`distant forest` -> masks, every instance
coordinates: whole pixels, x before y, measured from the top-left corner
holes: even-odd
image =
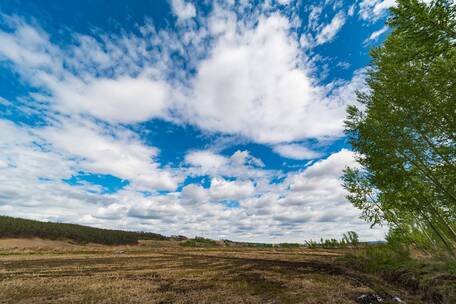
[[[33,220],[23,219],[5,216],[0,216],[0,238],[31,238],[35,237],[39,238],[55,240],[70,240],[82,244],[91,243],[95,243],[108,245],[137,244],[139,240],[163,240],[168,238],[159,234],[147,232],[139,232],[116,230],[103,229],[80,225],[63,223],[43,222]]]

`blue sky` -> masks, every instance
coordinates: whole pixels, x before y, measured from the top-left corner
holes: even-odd
[[[355,90],[365,90],[365,69],[369,61],[368,50],[385,39],[389,28],[384,26],[391,0],[327,1],[145,1],[31,1],[7,0],[0,3],[0,187],[0,214],[38,219],[80,223],[94,226],[159,232],[167,235],[180,234],[253,241],[283,242],[339,236],[348,229],[358,231],[363,239],[375,240],[383,238],[384,229],[371,229],[359,219],[359,213],[347,202],[339,179],[344,167],[357,165],[343,134],[343,121],[347,105],[355,103]]]

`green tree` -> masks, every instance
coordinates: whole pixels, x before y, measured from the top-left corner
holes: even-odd
[[[348,232],[343,234],[343,237],[341,243],[348,244],[355,246],[357,246],[359,243],[359,238],[358,234],[354,231],[348,231]]]
[[[434,248],[443,247],[453,254],[456,247],[456,49],[456,9],[452,1],[439,0],[426,4],[417,0],[398,0],[398,6],[391,9],[391,16],[387,22],[392,32],[383,44],[371,51],[372,62],[367,74],[368,92],[358,93],[359,106],[349,106],[347,110],[348,115],[345,124],[346,132],[361,167],[346,169],[343,178],[344,187],[349,191],[348,199],[363,212],[361,217],[375,225],[387,222],[393,232],[416,244]]]

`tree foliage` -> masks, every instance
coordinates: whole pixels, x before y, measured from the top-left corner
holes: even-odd
[[[360,243],[358,234],[354,231],[347,231],[349,232],[343,234],[342,240],[338,240],[333,238],[329,239],[325,239],[321,238],[319,242],[311,240],[309,241],[305,240],[306,247],[311,248],[320,248],[331,249],[338,248],[355,247],[359,245]]]
[[[398,234],[403,239],[425,247],[445,248],[453,254],[456,247],[456,49],[456,8],[452,1],[439,0],[426,4],[417,0],[398,0],[398,6],[392,9],[388,24],[392,32],[383,44],[371,51],[372,62],[367,75],[368,92],[358,93],[359,106],[348,106],[345,126],[349,141],[357,155],[360,167],[346,169],[343,179],[344,186],[349,192],[348,199],[361,210],[364,219],[375,225],[387,222],[391,228],[389,234]]]

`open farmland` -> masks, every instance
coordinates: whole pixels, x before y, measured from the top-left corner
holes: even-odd
[[[342,252],[337,250],[281,249],[272,248],[262,249],[242,247],[184,248],[173,241],[147,241],[138,246],[112,246],[76,245],[45,241],[41,245],[39,240],[22,241],[12,240],[1,240],[0,271],[0,303],[377,303],[358,298],[363,295],[379,294],[387,303],[392,301],[394,295],[409,303],[423,303],[403,290],[396,289],[377,278],[344,268],[336,260]]]

